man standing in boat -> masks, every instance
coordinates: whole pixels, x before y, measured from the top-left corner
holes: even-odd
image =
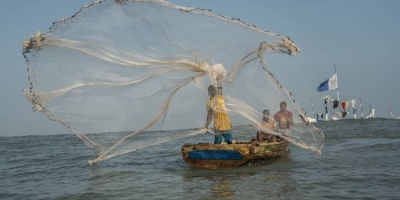
[[[232,131],[231,133],[232,126],[231,121],[229,117],[226,112],[225,101],[222,95],[222,87],[216,87],[211,84],[208,88],[208,93],[210,97],[206,104],[207,114],[207,119],[205,127],[207,129],[212,120],[213,115],[214,117],[214,127],[215,139],[214,144],[221,144],[223,136],[228,144],[232,144]]]
[[[293,117],[293,113],[290,111],[286,110],[287,106],[287,103],[284,101],[283,100],[280,104],[280,111],[279,111],[274,115],[274,119],[276,120],[278,124],[278,128],[283,135],[287,134],[287,133],[290,129],[291,124],[295,123],[294,122]]]

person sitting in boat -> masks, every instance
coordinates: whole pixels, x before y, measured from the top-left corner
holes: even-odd
[[[227,144],[232,144],[232,131],[231,133],[232,126],[230,118],[226,112],[225,101],[222,95],[222,87],[217,88],[211,84],[208,88],[208,92],[210,99],[206,103],[207,114],[207,118],[205,127],[208,131],[208,127],[212,120],[213,115],[214,117],[214,127],[215,139],[214,144],[221,144],[223,136]]]
[[[280,137],[276,135],[268,133],[262,130],[272,130],[276,131],[277,125],[276,121],[272,118],[269,117],[270,113],[268,109],[265,109],[263,112],[263,116],[262,120],[258,123],[257,128],[257,142],[262,142],[266,140],[266,141],[271,142],[275,142],[280,141]]]
[[[283,100],[280,104],[280,111],[279,111],[274,115],[274,119],[276,120],[278,124],[278,128],[280,132],[284,135],[286,134],[287,136],[287,133],[290,129],[291,124],[295,123],[294,122],[293,117],[293,113],[290,111],[286,110],[287,106],[287,103],[284,101]]]

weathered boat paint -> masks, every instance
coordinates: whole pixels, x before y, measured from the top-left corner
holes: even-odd
[[[257,143],[253,141],[247,142],[237,142],[233,144],[213,144],[209,143],[189,144],[184,144],[182,147],[182,156],[185,162],[189,164],[189,166],[196,168],[215,169],[226,169],[239,167],[248,163],[261,162],[268,160],[277,158],[289,152],[289,145],[287,141],[283,142],[267,142]]]

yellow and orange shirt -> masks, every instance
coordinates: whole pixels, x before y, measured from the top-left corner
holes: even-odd
[[[224,98],[220,95],[216,95],[211,99],[207,101],[206,106],[207,111],[212,110],[214,117],[214,129],[220,131],[224,131],[232,129],[231,121],[229,117],[226,112],[226,108]]]

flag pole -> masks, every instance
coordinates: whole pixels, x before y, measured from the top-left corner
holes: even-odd
[[[339,118],[341,118],[340,111],[339,113],[339,108],[341,104],[339,94],[339,90],[338,83],[337,84],[337,89],[336,87],[337,91],[337,97],[338,99],[337,100],[339,104],[339,107],[338,105],[337,110]],[[334,63],[334,67],[336,76],[336,82],[338,82],[338,80],[336,69],[336,65]]]

